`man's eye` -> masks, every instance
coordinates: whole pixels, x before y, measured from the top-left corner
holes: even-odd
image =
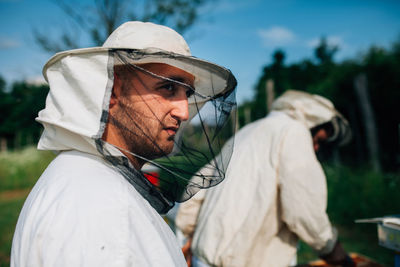
[[[166,84],[161,87],[161,88],[168,91],[172,91],[171,92],[175,90],[176,89],[174,85],[175,84]]]
[[[159,87],[159,90],[161,94],[167,97],[170,97],[175,95],[177,91],[177,88],[175,84],[169,83],[167,83]]]

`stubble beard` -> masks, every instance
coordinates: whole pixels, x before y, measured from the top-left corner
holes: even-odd
[[[168,155],[172,151],[174,144],[174,136],[169,136],[166,141],[161,140],[157,140],[157,134],[161,133],[164,124],[156,118],[149,118],[142,114],[138,114],[136,111],[129,114],[124,110],[120,109],[115,116],[110,118],[110,121],[119,129],[119,133],[124,143],[127,150],[141,157],[152,160],[158,158]],[[130,110],[134,110],[131,106]]]

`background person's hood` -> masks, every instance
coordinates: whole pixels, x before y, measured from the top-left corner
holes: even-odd
[[[321,96],[307,93],[302,91],[288,90],[274,101],[272,105],[271,110],[279,111],[283,112],[294,119],[301,122],[309,129],[311,129],[315,127],[326,123],[331,122],[334,130],[334,132],[332,136],[338,143],[343,144],[347,143],[351,137],[351,130],[348,122],[339,111],[336,110],[332,102],[326,98]]]

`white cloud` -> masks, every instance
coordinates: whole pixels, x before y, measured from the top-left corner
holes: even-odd
[[[296,37],[294,33],[288,29],[284,27],[278,26],[274,26],[267,29],[262,29],[258,31],[258,35],[261,37],[262,41],[265,46],[270,46],[285,45],[290,43],[294,41]]]
[[[320,43],[320,38],[314,38],[312,39],[307,41],[306,44],[307,47],[313,48],[317,47]]]
[[[1,38],[0,36],[0,49],[6,49],[18,47],[20,46],[20,43],[18,41],[8,38]]]
[[[330,45],[338,46],[341,50],[347,48],[348,46],[344,41],[342,37],[340,36],[328,36],[327,35],[326,40],[329,46]],[[320,37],[316,37],[306,42],[306,46],[313,48],[317,47],[320,43],[321,42],[321,38]]]
[[[43,77],[41,76],[33,76],[35,77],[31,77],[27,79],[26,78],[26,83],[33,85],[39,86],[42,85],[47,85],[47,83]]]

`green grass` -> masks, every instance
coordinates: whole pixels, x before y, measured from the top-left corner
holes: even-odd
[[[400,193],[400,175],[388,173],[383,174],[374,172],[367,168],[358,168],[356,169],[343,166],[333,166],[325,165],[324,168],[327,176],[328,188],[328,212],[331,218],[338,224],[350,226],[354,225],[354,220],[363,218],[378,217],[386,215],[395,214],[399,213]]]
[[[55,156],[55,154],[49,151],[39,151],[33,147],[29,147],[22,150],[7,152],[0,152],[0,192],[9,190],[13,190],[27,188],[31,188],[35,183],[49,163]]]
[[[26,197],[29,191],[19,191],[16,195],[3,197],[3,193],[0,198],[0,266],[9,266],[12,239],[19,213],[22,207]]]
[[[374,224],[356,224],[352,227],[346,226],[336,226],[339,232],[339,239],[342,245],[347,252],[351,252],[359,254],[369,258],[385,266],[394,266],[394,252],[390,250],[378,245],[377,230],[377,226]],[[303,242],[299,242],[298,259],[298,263],[306,263],[310,261],[318,259],[317,254],[313,250],[313,249]]]
[[[29,147],[21,150],[5,152],[0,152],[0,267],[5,266],[9,266],[12,238],[20,211],[27,196],[30,190],[46,167],[55,156],[54,153],[47,151],[39,151],[33,147]]]

